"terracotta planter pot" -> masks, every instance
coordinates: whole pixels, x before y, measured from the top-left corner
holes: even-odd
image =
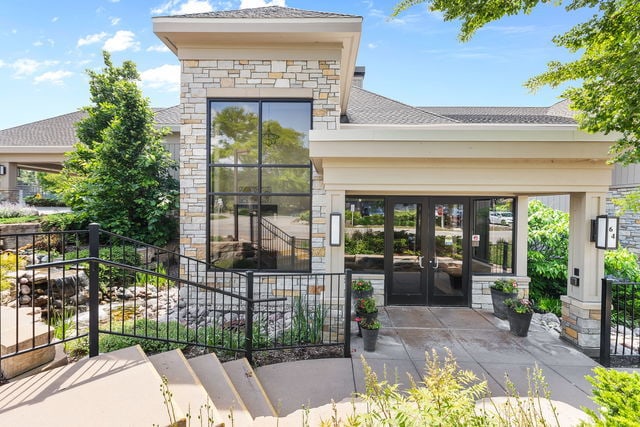
[[[507,308],[504,303],[505,300],[509,298],[516,298],[518,294],[514,293],[506,293],[490,288],[493,307],[494,315],[499,318],[504,320],[507,319]]]
[[[518,313],[512,310],[513,309],[508,309],[507,312],[509,323],[511,333],[516,336],[523,337],[527,337],[533,313]]]
[[[362,329],[363,347],[364,351],[370,352],[374,352],[375,350],[379,329]]]

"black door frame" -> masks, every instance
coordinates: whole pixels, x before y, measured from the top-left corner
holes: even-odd
[[[470,306],[471,295],[470,274],[470,237],[471,199],[467,197],[443,196],[386,196],[385,201],[385,250],[384,263],[385,285],[385,305],[412,305],[445,306]],[[463,205],[463,248],[462,283],[464,294],[458,297],[433,295],[434,271],[430,261],[434,259],[436,248],[434,212],[436,204],[458,203]],[[424,293],[420,296],[412,295],[413,296],[392,295],[394,264],[393,250],[394,238],[394,227],[393,221],[394,205],[398,203],[414,203],[422,205],[422,211],[419,219],[420,223],[418,229],[420,236],[415,236],[423,242],[421,246],[424,268],[420,277],[420,289]]]

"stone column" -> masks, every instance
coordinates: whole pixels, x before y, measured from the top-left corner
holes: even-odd
[[[18,168],[16,163],[5,162],[1,162],[0,165],[4,166],[5,171],[5,175],[0,175],[0,201],[4,200],[8,200],[12,202],[19,202],[19,197],[17,187]]]
[[[606,213],[606,193],[571,193],[570,198],[570,217],[568,274],[567,295],[562,297],[562,337],[574,344],[586,354],[591,355],[597,355],[599,351],[600,331],[601,280],[604,275],[604,251],[595,248],[595,244],[590,241],[591,220],[598,215]]]

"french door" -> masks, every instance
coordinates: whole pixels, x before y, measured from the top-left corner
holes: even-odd
[[[469,293],[468,266],[466,265],[467,251],[465,224],[468,220],[467,200],[463,198],[439,197],[389,197],[386,204],[385,243],[385,262],[386,302],[390,305],[440,305],[469,306]]]

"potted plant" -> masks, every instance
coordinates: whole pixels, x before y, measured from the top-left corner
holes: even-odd
[[[364,351],[371,352],[375,351],[376,344],[379,331],[381,324],[378,320],[374,320],[370,322],[364,320],[360,320],[359,324],[361,328],[363,340],[363,347]]]
[[[509,298],[514,298],[517,294],[517,283],[515,279],[498,279],[490,287],[494,315],[503,320],[507,318],[507,311],[503,301]]]
[[[509,298],[504,301],[504,303],[507,308],[507,316],[509,321],[510,331],[513,335],[523,337],[527,336],[534,309],[531,300],[524,298],[520,299],[514,298]]]
[[[366,298],[361,298],[356,300],[355,309],[356,316],[368,322],[370,322],[377,319],[378,311],[376,300],[372,297],[368,297]]]
[[[352,298],[355,300],[370,297],[373,295],[373,287],[371,281],[360,279],[352,281]]]

